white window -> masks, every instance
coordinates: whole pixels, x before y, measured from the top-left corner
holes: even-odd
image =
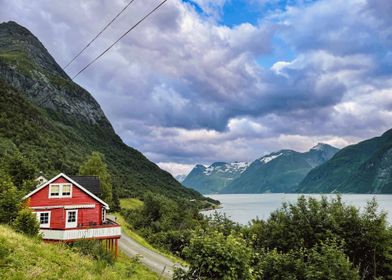
[[[51,185],[50,186],[50,197],[59,197],[60,195],[60,185],[57,185],[53,184]]]
[[[72,185],[70,184],[50,184],[49,187],[49,198],[61,198],[72,197]]]
[[[50,224],[51,212],[36,212],[37,218],[39,222],[41,228],[46,228],[50,227]]]
[[[70,197],[71,195],[71,185],[69,184],[65,185],[67,184],[63,184],[62,186],[62,190],[61,195],[63,197]]]

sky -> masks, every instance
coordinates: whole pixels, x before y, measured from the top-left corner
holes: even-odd
[[[216,161],[251,161],[268,153],[282,149],[305,151],[320,142],[342,147],[381,134],[392,127],[392,15],[392,0],[313,0],[169,0],[154,14],[129,34],[95,64],[74,80],[96,98],[117,132],[127,144],[141,151],[151,160],[174,175],[185,174],[197,163],[208,165]],[[74,0],[62,1],[40,0],[0,0],[0,21],[13,20],[26,27],[40,39],[59,64],[63,66],[127,4],[130,0]],[[160,2],[156,0],[135,0],[130,6],[74,64],[66,72],[72,76]]]

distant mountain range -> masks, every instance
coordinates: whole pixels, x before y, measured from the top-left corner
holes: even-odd
[[[311,171],[304,179],[296,191],[308,193],[312,192],[323,193],[337,192],[342,193],[392,193],[392,129],[379,136],[344,148],[328,161]]]
[[[291,192],[295,191],[302,179],[306,176],[308,172],[331,158],[339,149],[326,144],[318,144],[307,152],[303,153],[291,150],[283,150],[269,154],[258,159],[251,163],[227,163],[217,162],[208,167],[201,165],[196,165],[190,173],[182,183],[186,186],[194,189],[206,194],[215,193],[252,193],[275,192]]]
[[[195,166],[186,178],[182,182],[183,185],[194,189],[206,194],[217,193],[229,185],[233,180],[237,178],[246,170],[250,163],[238,162],[229,163],[221,162],[217,162],[207,167],[199,164]]]
[[[221,191],[221,193],[261,193],[270,192],[274,193],[287,192],[294,192],[303,178],[307,175],[309,171],[330,159],[339,149],[326,144],[319,144],[303,154],[292,150],[282,150],[262,157],[251,164],[242,175]]]

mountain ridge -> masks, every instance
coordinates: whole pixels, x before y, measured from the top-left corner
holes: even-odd
[[[311,169],[319,165],[329,159],[338,149],[330,145],[322,143],[319,143],[304,153],[288,149],[283,149],[263,156],[250,163],[233,162],[235,163],[216,162],[207,167],[200,164],[195,165],[195,166],[182,183],[186,186],[206,194],[217,193],[237,193],[244,192],[248,193],[259,192],[269,192],[269,189],[256,187],[259,181],[265,179],[268,175],[260,172],[264,165],[268,167],[275,164],[276,161],[280,161],[280,157],[286,157],[293,161],[291,168],[285,166],[287,174],[281,174],[279,175],[291,176],[291,181],[292,185],[278,188],[278,190],[272,190],[272,192],[291,192],[295,189],[295,185],[299,183]],[[217,169],[217,167],[227,165],[237,165],[237,173],[228,168],[226,172],[222,169]],[[275,182],[279,185],[282,180],[275,178]],[[273,184],[274,182],[268,182],[269,185]]]
[[[324,193],[337,192],[348,193],[392,193],[392,155],[392,129],[385,132],[380,136],[368,139],[352,145],[348,146],[340,151],[328,161],[311,171],[303,180],[299,185],[297,191],[304,192],[319,192]]]

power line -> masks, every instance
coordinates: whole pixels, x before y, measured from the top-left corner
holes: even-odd
[[[131,0],[113,19],[92,39],[77,55],[73,57],[69,63],[64,67],[64,70],[74,61],[90,46],[105,30],[121,15],[134,1],[135,0]]]
[[[95,62],[107,52],[124,37],[131,31],[135,28],[147,18],[161,7],[164,3],[168,1],[169,0],[164,0],[157,6],[146,15],[129,29],[119,38],[111,45],[93,60],[89,63],[75,75],[72,79],[73,80],[80,74]]]

